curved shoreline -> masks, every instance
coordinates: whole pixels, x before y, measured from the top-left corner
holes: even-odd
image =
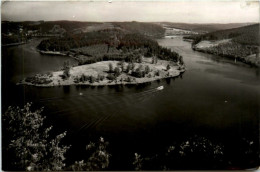
[[[230,39],[225,39],[227,40],[212,41],[208,41],[204,40],[192,46],[192,49],[195,51],[201,52],[203,53],[210,54],[227,58],[227,59],[231,59],[235,61],[239,61],[245,64],[259,68],[260,66],[260,58],[258,57],[257,59],[256,55],[257,56],[256,54],[252,54],[247,56],[236,56],[231,54],[223,53],[214,51],[215,48],[216,50],[216,47],[222,44],[231,42]]]
[[[156,81],[163,79],[173,78],[178,77],[186,71],[187,70],[183,70],[179,72],[181,73],[175,76],[171,76],[165,77],[154,78],[150,80],[141,82],[116,82],[118,83],[113,82],[104,84],[94,83],[81,83],[65,84],[57,85],[41,84],[34,84],[27,82],[21,82],[16,84],[19,85],[26,85],[39,87],[43,87],[47,88],[51,87],[68,86],[74,85],[77,86],[109,86],[126,85],[135,85],[148,83]]]
[[[61,86],[76,85],[97,86],[101,86],[124,85],[136,85],[144,83],[152,82],[157,80],[169,78],[173,78],[178,76],[185,72],[185,67],[180,65],[172,65],[169,70],[165,70],[166,66],[172,62],[160,60],[159,59],[158,64],[151,64],[148,62],[144,62],[140,64],[136,62],[136,66],[150,66],[150,72],[143,77],[140,78],[132,76],[128,73],[122,71],[119,76],[112,80],[107,78],[109,74],[108,71],[108,64],[116,65],[119,61],[104,61],[86,65],[78,66],[71,68],[70,73],[70,77],[67,79],[62,79],[61,77],[64,71],[58,71],[43,75],[36,75],[35,77],[31,77],[31,80],[27,78],[16,84],[19,85],[28,85],[40,87],[50,87]],[[90,76],[96,79],[99,75],[103,75],[104,79],[96,81],[96,80],[91,82],[87,80],[88,81],[82,81],[76,82],[74,81],[83,75]],[[43,82],[39,84],[33,80],[34,79],[41,82]],[[161,74],[156,75],[157,71]],[[28,82],[27,79],[33,82]]]

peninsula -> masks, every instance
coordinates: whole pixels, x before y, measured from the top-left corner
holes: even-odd
[[[79,84],[82,85],[106,85],[129,84],[135,84],[154,81],[159,79],[178,76],[185,71],[185,68],[182,56],[168,48],[159,46],[156,40],[154,39],[161,35],[164,30],[161,26],[154,24],[131,22],[124,23],[112,23],[94,26],[92,26],[90,30],[86,29],[80,33],[68,32],[65,33],[61,36],[43,40],[37,47],[41,54],[50,55],[70,56],[78,61],[78,65],[72,66],[66,62],[64,62],[63,69],[55,72],[48,72],[48,74],[38,74],[24,79],[18,84],[25,84],[39,86],[53,86]],[[133,32],[133,28],[148,29],[142,33],[135,30]]]

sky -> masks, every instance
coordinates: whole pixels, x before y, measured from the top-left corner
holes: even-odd
[[[193,23],[236,23],[255,22],[259,22],[259,1],[247,1],[243,0],[237,1],[202,1],[187,0],[179,1],[174,0],[162,1],[115,1],[117,0],[97,1],[49,1],[45,1],[40,2],[32,1],[31,2],[21,1],[2,2],[1,9],[2,21],[6,20],[13,21],[32,21],[43,20],[47,21],[64,20],[87,21],[107,22],[112,21],[130,21],[153,22],[159,22],[166,21],[170,22]]]

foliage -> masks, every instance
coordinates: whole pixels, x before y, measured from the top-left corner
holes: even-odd
[[[109,71],[111,74],[114,70],[113,71],[113,67],[112,63],[109,63]]]
[[[103,81],[105,77],[106,76],[102,75],[98,74],[97,79],[99,81]]]
[[[123,72],[125,68],[125,64],[124,61],[119,61],[117,65],[119,66],[117,67],[121,67],[121,71]]]
[[[89,82],[92,83],[93,83],[97,80],[96,79],[95,77],[91,75],[89,78]]]
[[[147,64],[145,67],[145,74],[148,74],[150,72],[150,68]]]
[[[113,22],[114,25],[119,27],[125,30],[127,30],[133,33],[136,33],[144,35],[155,38],[159,38],[163,36],[164,36],[164,32],[165,32],[164,28],[163,28],[159,25],[151,23],[135,22]]]
[[[153,56],[152,59],[152,64],[157,64],[158,60],[156,56]]]
[[[138,68],[137,67],[135,71],[132,71],[132,76],[140,78],[145,77],[145,70],[144,72],[143,67],[141,64]]]
[[[105,78],[104,76],[99,74],[97,77],[95,77],[91,75],[90,76],[88,75],[83,74],[79,77],[76,76],[74,79],[74,82],[77,83],[81,82],[83,83],[87,81],[91,83],[93,83],[97,81],[97,82],[102,81],[103,81],[104,77]]]
[[[168,64],[166,68],[167,71],[171,69],[169,68],[171,68],[169,64]]]
[[[65,61],[63,65],[63,73],[62,78],[64,79],[68,79],[70,76],[70,65],[69,61]]]
[[[160,71],[158,70],[156,71],[155,72],[155,76],[160,76]]]
[[[181,55],[179,58],[179,63],[180,65],[184,65],[183,57]]]
[[[65,137],[66,132],[63,133],[51,139],[49,132],[51,131],[52,127],[43,128],[43,122],[45,118],[41,116],[42,109],[34,111],[35,112],[31,111],[31,103],[27,103],[22,109],[18,107],[9,107],[3,115],[3,121],[4,133],[8,133],[8,145],[3,146],[7,146],[8,156],[12,156],[14,161],[14,168],[21,170],[35,171],[39,171],[44,170],[44,171],[55,170],[62,170],[65,166],[64,159],[65,161],[65,154],[69,147],[69,146],[60,146],[61,139]]]
[[[109,165],[109,159],[111,155],[107,152],[107,148],[108,142],[105,142],[103,138],[101,136],[99,140],[97,143],[90,142],[86,147],[87,152],[90,154],[90,158],[89,156],[87,160],[76,161],[74,165],[72,165],[72,169],[75,171],[89,171],[98,170],[102,170],[106,169]]]
[[[120,71],[119,67],[115,67],[114,72],[116,77],[118,77],[120,75]]]
[[[255,25],[250,25],[242,27],[224,30],[221,30],[204,34],[200,35],[192,36],[188,38],[193,39],[193,41],[192,45],[196,45],[198,43],[203,40],[217,40],[228,39],[232,39],[233,42],[238,43],[244,45],[248,45],[255,46],[259,45],[259,24],[253,24]]]
[[[133,165],[135,170],[137,171],[142,170],[143,160],[144,159],[140,157],[142,156],[137,153],[135,153],[135,155]]]
[[[93,63],[98,61],[115,60],[123,60],[129,62],[136,62],[141,63],[144,55],[149,57],[154,56],[158,56],[158,58],[165,60],[172,60],[177,62],[179,55],[169,49],[159,46],[157,42],[141,34],[137,33],[128,33],[121,30],[113,29],[109,30],[104,30],[71,35],[66,35],[60,38],[53,38],[42,41],[37,47],[41,50],[47,50],[66,51],[70,50],[75,56],[82,55],[86,56],[86,58],[79,58],[79,64],[86,64]]]
[[[109,73],[107,76],[107,79],[110,80],[115,80],[116,78],[117,77],[113,74]]]
[[[211,169],[218,168],[223,165],[224,159],[224,147],[221,145],[213,142],[207,138],[195,135],[195,136],[185,139],[179,143],[175,143],[170,146],[168,146],[165,152],[161,152],[154,155],[149,154],[148,156],[142,155],[142,156],[136,153],[132,164],[136,170],[151,170],[149,169],[158,170],[165,170],[188,169],[206,169],[210,168]]]
[[[232,58],[241,58],[242,61],[244,56],[245,57],[249,55],[257,53],[258,49],[255,47],[248,46],[242,45],[238,43],[232,42],[228,42],[226,43],[222,43],[216,46],[212,47],[205,48],[204,50],[199,50],[201,51],[222,56],[224,56]]]
[[[128,72],[130,71],[132,67],[131,68],[131,63],[129,63],[126,68],[126,73],[130,73]]]
[[[193,168],[200,167],[198,166],[208,167],[208,166],[212,168],[215,165],[219,164],[223,162],[224,154],[224,148],[222,145],[213,143],[213,142],[208,139],[204,137],[198,136],[194,136],[189,138],[178,145],[173,145],[169,147],[166,156],[167,162],[166,160],[165,165],[170,169],[171,169],[179,165],[182,166],[188,165],[184,162],[190,162],[189,166],[190,165]],[[177,163],[178,164],[173,164],[173,162]]]
[[[45,75],[40,74],[36,74],[36,75],[29,77],[25,78],[25,82],[31,83],[34,84],[41,84],[39,85],[44,84],[48,84],[52,82],[53,81],[49,78],[52,77],[52,74],[43,74]]]

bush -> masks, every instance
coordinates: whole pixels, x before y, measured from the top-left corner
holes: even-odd
[[[66,132],[63,133],[51,139],[49,133],[52,127],[43,128],[43,122],[45,118],[41,116],[42,109],[34,111],[35,112],[31,111],[31,103],[27,103],[22,109],[18,107],[9,107],[3,115],[3,121],[4,133],[8,135],[8,139],[6,147],[8,151],[8,155],[14,160],[13,167],[17,170],[40,171],[60,170],[64,169],[65,165],[65,154],[69,147],[70,146],[60,146],[60,140],[66,136]]]
[[[108,74],[107,77],[107,79],[111,80],[115,80],[116,78],[114,74]]]
[[[116,77],[118,77],[120,74],[120,69],[117,67],[115,67],[114,72]]]
[[[74,79],[74,83],[79,83],[80,82],[80,78],[79,77],[75,77]]]
[[[86,149],[90,155],[90,157],[86,160],[76,161],[74,165],[72,165],[72,170],[77,171],[84,171],[103,170],[107,168],[109,164],[109,159],[111,155],[107,152],[107,148],[108,142],[105,142],[103,138],[101,136],[97,144],[90,142],[86,147]]]
[[[70,66],[69,61],[65,61],[63,65],[63,72],[62,79],[66,79],[70,77]]]
[[[145,74],[148,74],[150,71],[150,67],[147,65],[145,68]]]
[[[103,76],[105,75],[102,75],[98,74],[97,79],[97,80],[102,81],[103,81],[105,77]]]
[[[132,72],[132,76],[136,77],[141,78],[145,76],[145,71],[142,70],[142,66],[140,65],[136,70]]]
[[[92,83],[93,83],[97,80],[96,79],[94,76],[90,76],[89,78],[89,82]]]
[[[113,71],[113,67],[112,63],[109,63],[109,72],[112,73]]]
[[[135,155],[133,165],[135,170],[137,171],[142,170],[143,160],[144,159],[140,157],[142,156],[137,153],[135,153]]]
[[[125,65],[124,61],[120,61],[119,63],[118,61],[118,65],[117,63],[118,67],[121,67],[122,73],[125,69]]]
[[[168,64],[166,68],[167,71],[171,69],[169,68],[171,68],[169,64]]]
[[[89,79],[90,77],[83,74],[82,74],[80,78],[79,79],[80,82],[84,82],[89,81]]]
[[[127,66],[126,70],[126,74],[127,72],[128,74],[131,69],[131,65],[130,62]]]
[[[160,72],[158,70],[155,72],[155,76],[160,76]]]
[[[183,57],[181,55],[179,58],[179,64],[182,65],[184,64]]]

